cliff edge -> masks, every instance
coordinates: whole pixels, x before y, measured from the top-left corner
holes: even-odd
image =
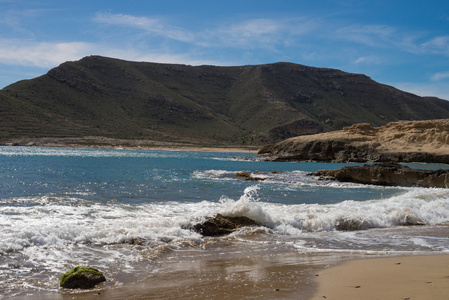
[[[293,160],[302,161],[347,162],[420,162],[449,163],[449,119],[440,119],[436,120],[414,121],[404,121],[392,122],[380,127],[373,127],[367,123],[355,124],[342,130],[312,135],[294,137],[281,142],[263,147],[258,153],[258,157],[268,160],[279,161],[289,161]]]

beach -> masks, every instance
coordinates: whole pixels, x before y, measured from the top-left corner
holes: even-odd
[[[36,300],[41,299],[56,300],[71,299],[76,300],[99,299],[219,299],[309,299],[313,294],[316,288],[315,275],[326,266],[335,265],[339,258],[346,257],[345,255],[339,257],[333,254],[318,255],[314,254],[301,254],[291,251],[272,251],[229,253],[219,252],[209,249],[214,254],[210,255],[203,255],[197,251],[186,251],[170,254],[170,259],[165,259],[164,266],[158,266],[164,268],[164,272],[150,269],[136,282],[125,284],[110,281],[99,285],[95,289],[87,290],[76,290],[62,289],[57,293],[36,293],[13,298],[18,299]],[[157,269],[158,265],[151,267]]]
[[[47,137],[43,138],[19,138],[0,142],[0,146],[48,147],[59,148],[104,149],[153,150],[160,151],[188,151],[211,152],[223,152],[246,153],[255,153],[259,150],[260,146],[250,145],[222,145],[218,146],[214,145],[204,145],[176,142],[165,142],[150,140],[122,139],[102,137],[67,138],[54,138]]]
[[[395,299],[410,300],[419,299],[423,300],[442,299],[447,299],[449,294],[449,255],[403,256],[397,256],[385,258],[370,258],[347,261],[340,265],[325,269],[316,275],[317,290],[311,300],[326,299],[345,299],[349,300],[363,299],[367,300],[384,299]]]
[[[138,283],[114,286],[102,285],[93,290],[83,291],[75,291],[65,290],[60,293],[29,295],[14,299],[72,299],[76,300],[99,299],[302,299],[306,300],[339,299],[351,300],[366,299],[389,299],[414,300],[447,299],[449,288],[449,255],[424,255],[377,257],[360,257],[335,254],[319,255],[301,255],[286,252],[246,256],[220,257],[199,260],[192,257],[192,261],[173,264],[168,272],[161,274],[149,273]]]

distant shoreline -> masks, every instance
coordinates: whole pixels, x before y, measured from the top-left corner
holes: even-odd
[[[122,149],[145,150],[178,151],[214,152],[230,152],[253,153],[257,153],[261,146],[257,146],[251,145],[247,146],[241,145],[232,145],[228,147],[220,145],[203,145],[172,142],[163,142],[151,140],[116,139],[115,138],[97,137],[71,138],[51,138],[46,137],[42,138],[29,138],[13,139],[6,141],[0,142],[0,146],[42,147],[59,148],[82,148],[91,149],[95,148],[102,149]]]

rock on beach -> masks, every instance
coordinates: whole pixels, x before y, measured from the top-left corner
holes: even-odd
[[[94,287],[98,284],[107,280],[105,277],[98,269],[90,267],[82,266],[78,266],[66,272],[62,277],[60,281],[60,286],[64,288],[75,289],[89,289]]]

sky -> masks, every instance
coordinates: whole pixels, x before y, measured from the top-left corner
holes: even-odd
[[[288,62],[310,66],[340,69],[347,72],[364,74],[379,82],[422,96],[435,96],[449,100],[449,0],[387,0],[328,0],[324,1],[316,0],[168,0],[126,1],[80,0],[76,1],[54,0],[0,0],[0,89],[19,80],[35,78],[66,61],[75,61],[90,55],[100,55],[134,61],[204,65],[233,66]]]

